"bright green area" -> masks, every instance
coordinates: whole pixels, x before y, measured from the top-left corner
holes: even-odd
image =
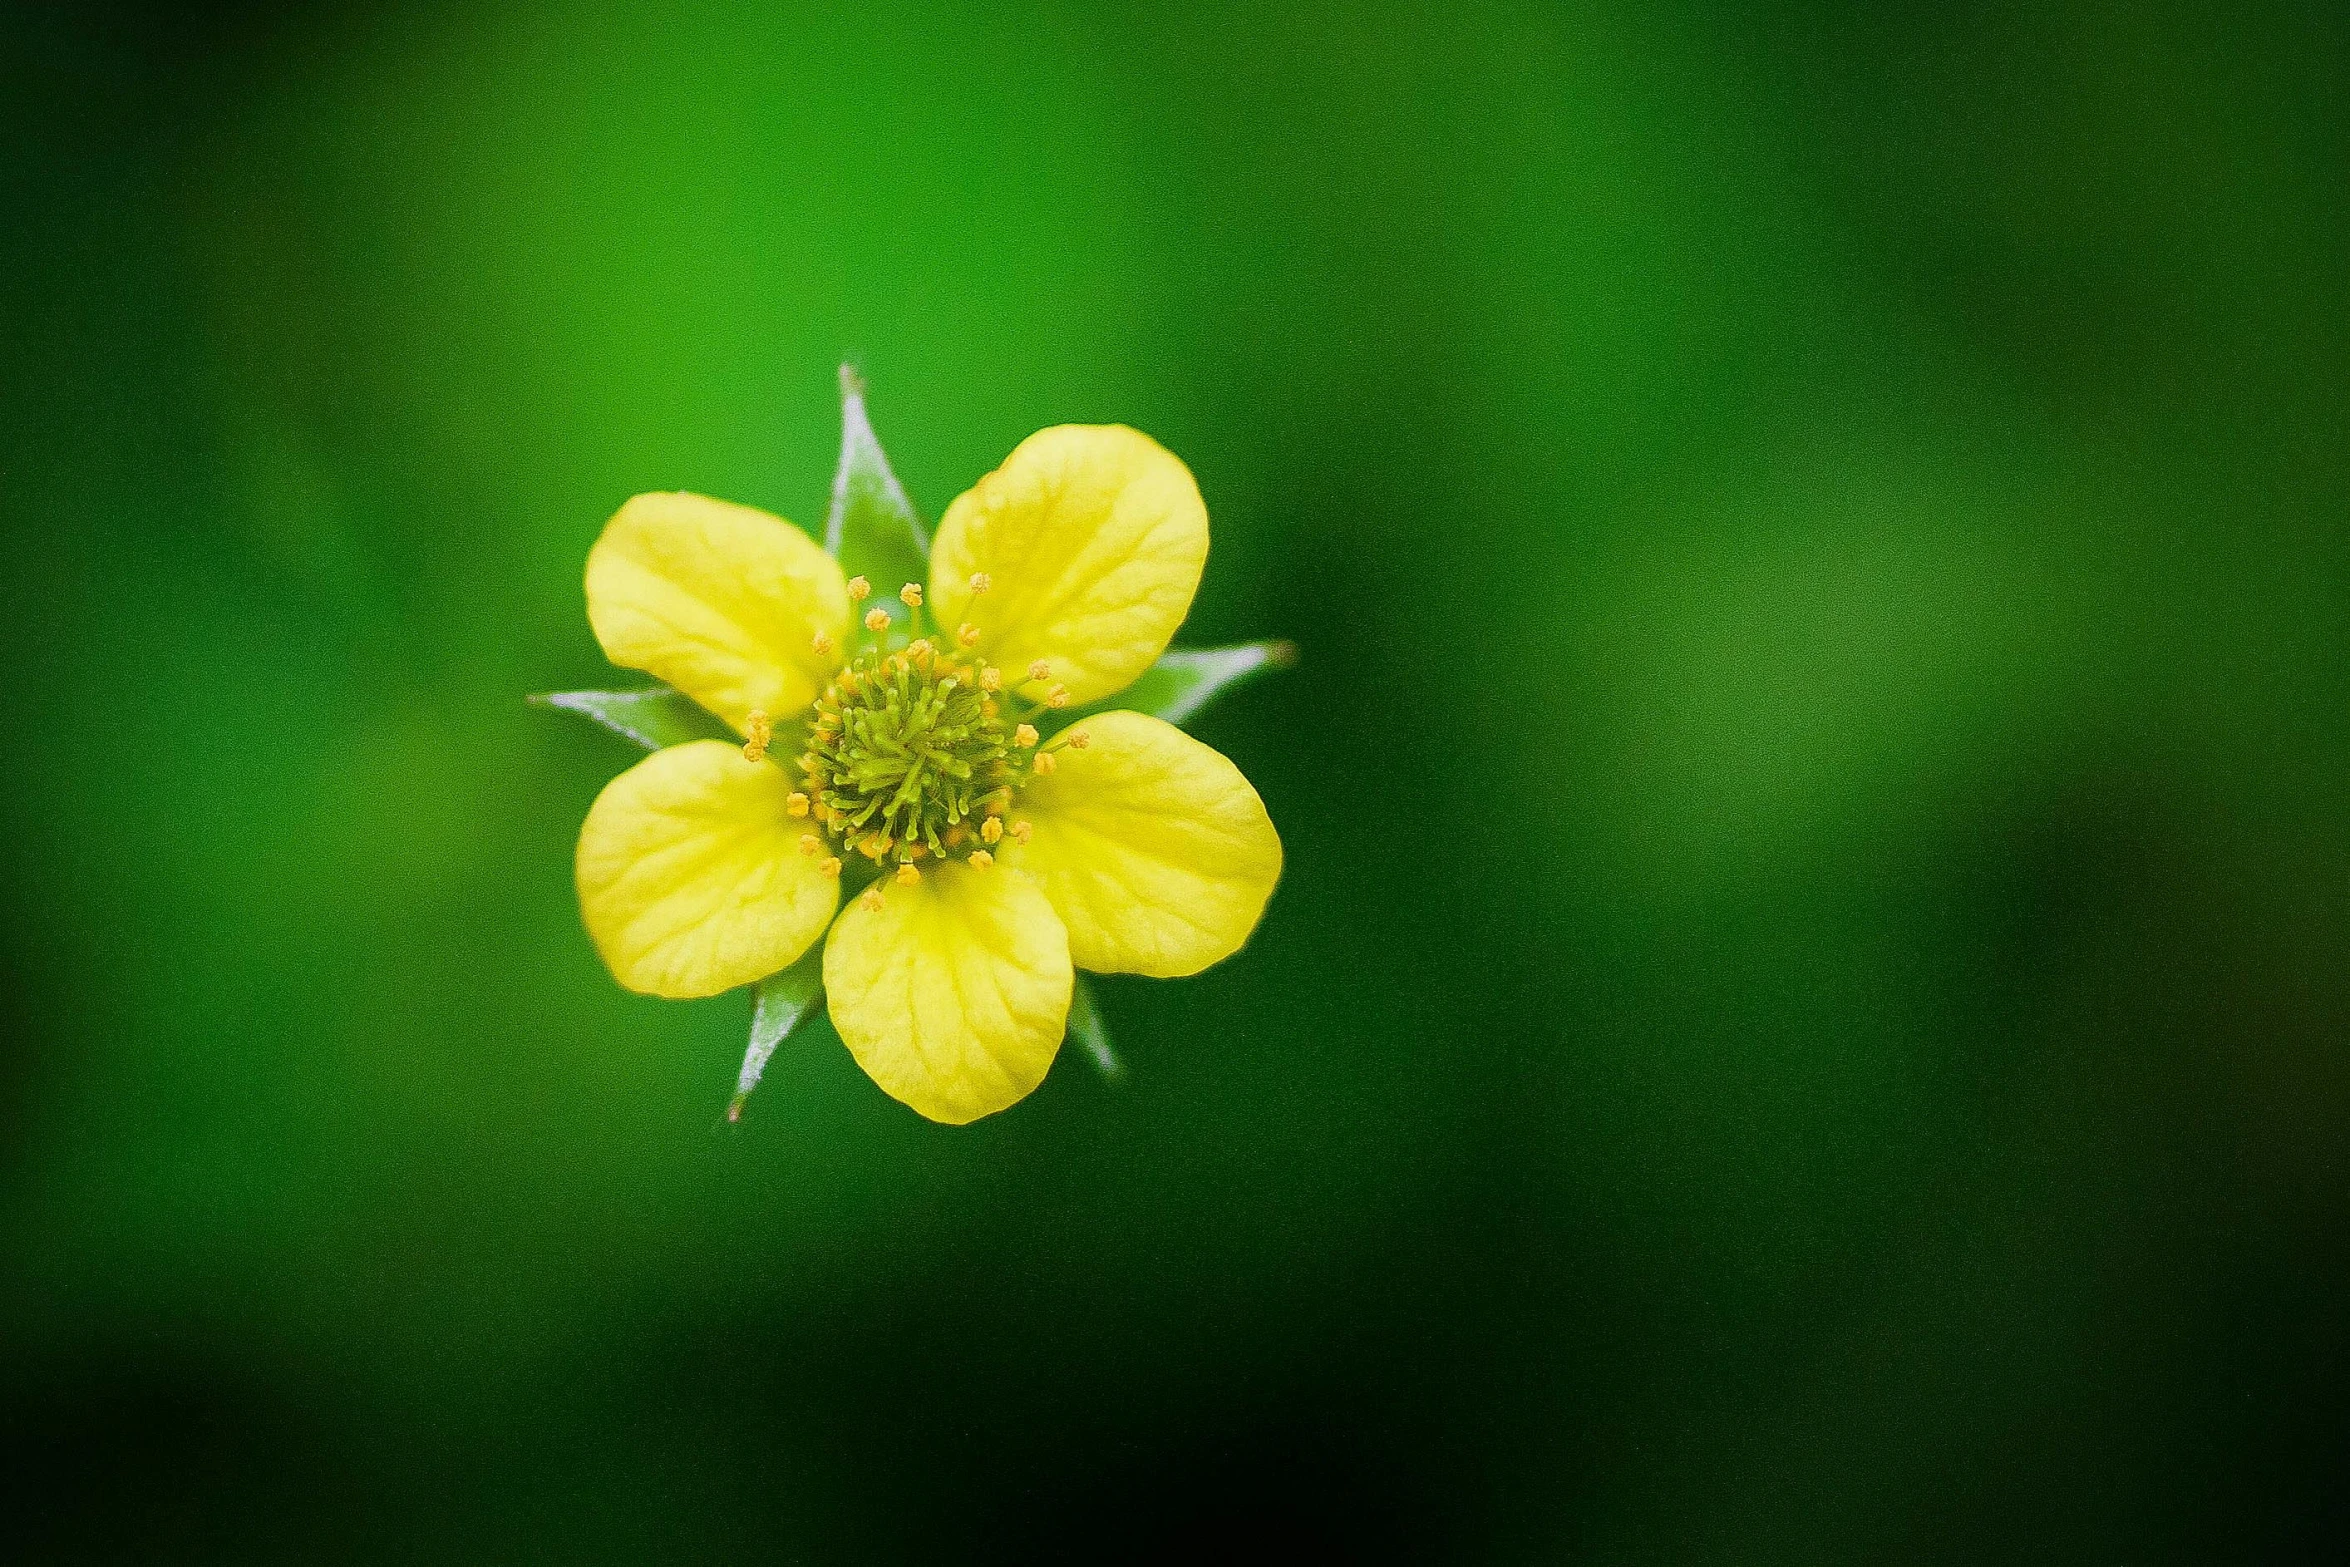
[[[10,781],[0,801],[9,1044],[0,1067],[0,1406],[16,1536],[141,1560],[1105,1560],[1244,1537],[1316,1560],[1755,1562],[2287,1560],[2338,1494],[2350,1267],[2350,303],[2344,23],[2333,8],[1667,6],[1365,9],[643,5],[449,3],[0,17],[0,609]],[[684,486],[824,523],[845,358],[867,374],[874,425],[925,520],[1041,425],[1130,422],[1194,467],[1216,534],[1187,644],[1293,638],[1300,662],[1229,694],[1195,726],[1257,782],[1287,843],[1288,875],[1247,952],[1197,980],[1094,988],[1125,1075],[1107,1082],[1077,1042],[1029,1102],[965,1131],[930,1126],[882,1095],[822,1025],[788,1043],[730,1129],[750,999],[668,1005],[622,994],[580,931],[569,871],[580,816],[635,749],[522,693],[643,685],[603,664],[580,602],[586,548],[629,493]]]

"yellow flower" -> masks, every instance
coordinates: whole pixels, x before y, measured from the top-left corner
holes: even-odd
[[[1043,1080],[1065,1034],[1076,971],[1191,975],[1239,950],[1257,923],[1282,869],[1282,846],[1259,797],[1232,762],[1157,716],[1112,709],[1085,717],[1083,745],[1035,735],[1054,707],[1102,703],[1154,666],[1187,613],[1209,549],[1206,510],[1188,468],[1150,438],[1128,428],[1061,426],[1033,435],[944,514],[923,583],[901,588],[906,618],[855,612],[862,594],[827,551],[772,514],[690,494],[640,495],[619,509],[588,557],[589,620],[611,659],[658,676],[726,722],[746,743],[702,739],[660,749],[611,782],[590,808],[577,849],[577,882],[587,928],[614,975],[629,989],[672,998],[711,995],[776,975],[824,938],[821,979],[833,1023],[865,1071],[885,1090],[931,1119],[961,1124],[1014,1104]]]

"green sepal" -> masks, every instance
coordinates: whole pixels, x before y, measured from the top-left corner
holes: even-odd
[[[722,721],[671,687],[657,686],[641,690],[538,693],[527,698],[532,704],[581,714],[650,751],[694,740],[708,738],[737,739]]]
[[[1074,976],[1071,1002],[1066,1032],[1085,1049],[1104,1078],[1114,1082],[1123,1077],[1125,1068],[1112,1047],[1089,981],[1082,972]]]
[[[1059,717],[1052,727],[1057,730],[1080,718],[1104,711],[1136,711],[1182,727],[1216,698],[1270,670],[1294,666],[1298,656],[1296,645],[1283,639],[1207,649],[1175,649],[1169,651],[1124,690]]]
[[[826,521],[825,544],[848,576],[865,576],[873,588],[872,602],[901,618],[908,613],[895,597],[904,583],[926,583],[930,540],[907,495],[891,469],[872,428],[865,405],[863,380],[851,365],[841,365],[842,443]]]
[[[818,1013],[822,989],[823,942],[819,940],[793,965],[753,986],[754,1006],[748,1044],[727,1115],[729,1122],[739,1120],[743,1104],[758,1084],[768,1062],[779,1045]]]

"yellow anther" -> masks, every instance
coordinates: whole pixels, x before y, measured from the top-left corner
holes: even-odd
[[[1001,671],[991,666],[981,668],[979,684],[982,690],[991,693],[1000,690],[1002,679]]]
[[[764,709],[753,709],[745,718],[745,743],[742,749],[746,760],[756,762],[764,758],[772,738],[772,726]]]
[[[984,848],[973,851],[967,858],[967,863],[975,868],[984,869],[992,865],[994,856]]]
[[[906,850],[906,858],[910,860],[919,860],[925,857],[929,851],[926,844],[918,839],[909,843]]]
[[[922,589],[919,584],[908,582],[901,589],[898,596],[909,608],[920,607],[923,601]]]
[[[949,826],[942,836],[942,843],[945,848],[952,849],[960,845],[968,835],[966,828],[959,824]]]
[[[1043,681],[1050,678],[1050,662],[1041,658],[1032,662],[1027,670],[1030,680]]]
[[[818,656],[827,656],[833,651],[834,643],[829,634],[819,630],[814,635],[811,642],[812,652]]]
[[[983,807],[985,814],[991,818],[1002,816],[1007,809],[1010,801],[1010,791],[1006,789],[994,792],[985,801]]]
[[[1015,746],[1024,748],[1036,746],[1039,738],[1038,732],[1031,724],[1023,723],[1017,726],[1013,737]]]
[[[905,651],[907,657],[918,662],[932,655],[934,650],[929,640],[925,638],[913,641]]]
[[[818,856],[822,849],[822,843],[818,836],[812,833],[802,835],[799,841],[799,849],[802,855],[811,858]]]
[[[1057,709],[1067,706],[1070,700],[1070,694],[1065,685],[1055,685],[1048,694],[1046,700],[1048,706]]]
[[[1024,820],[1012,823],[1011,832],[1016,842],[1022,845],[1028,844],[1032,835],[1033,828],[1030,822]]]
[[[787,811],[793,818],[804,818],[808,816],[811,808],[811,802],[807,793],[795,791],[787,797]]]
[[[975,623],[965,622],[958,627],[957,640],[964,647],[975,646],[981,635],[981,630]]]
[[[887,851],[890,845],[889,839],[884,835],[872,834],[858,841],[855,846],[870,859],[879,861]]]
[[[867,889],[860,899],[861,906],[869,912],[879,913],[883,908],[884,902],[881,887],[875,885]]]
[[[849,579],[846,585],[847,592],[852,601],[860,601],[870,594],[871,588],[869,581],[865,576],[859,575]]]
[[[1000,717],[1000,706],[993,697],[987,697],[982,700],[982,710],[985,717],[992,720]]]
[[[911,863],[901,863],[897,869],[894,880],[901,886],[911,886],[918,884],[920,880],[920,871]]]
[[[869,631],[878,632],[882,630],[888,625],[890,617],[887,611],[877,606],[866,613],[863,623]]]
[[[986,593],[992,585],[992,578],[985,572],[973,573],[969,580],[969,590],[974,595],[981,595]]]
[[[1039,776],[1050,776],[1057,768],[1057,759],[1051,751],[1037,753],[1033,760],[1033,772]]]
[[[1090,735],[1085,731],[1081,729],[1070,734],[1068,741],[1070,747],[1080,750],[1086,749],[1090,743]]]
[[[988,817],[983,822],[979,830],[979,835],[985,843],[992,845],[1000,841],[1004,832],[1003,822],[998,817]]]
[[[829,856],[821,861],[818,868],[821,874],[828,878],[836,878],[840,875],[842,868],[842,861],[838,858]]]

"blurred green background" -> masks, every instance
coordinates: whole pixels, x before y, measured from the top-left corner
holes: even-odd
[[[1350,9],[442,3],[20,10],[0,20],[0,622],[6,629],[0,1331],[7,1532],[35,1559],[941,1561],[1290,1550],[1309,1559],[1660,1562],[2284,1560],[2339,1525],[2350,1414],[2350,813],[2350,33],[2338,8],[1692,5]],[[1198,726],[1258,783],[1288,844],[1287,878],[1248,951],[1196,981],[1103,986],[1130,1077],[1108,1085],[1073,1051],[1029,1102],[966,1131],[930,1126],[879,1093],[829,1036],[782,1052],[737,1130],[721,1127],[749,1008],[623,995],[579,930],[569,860],[582,811],[630,750],[521,694],[610,683],[580,600],[584,551],[627,494],[685,486],[821,523],[843,357],[862,365],[895,466],[928,518],[1033,429],[1066,419],[1136,423],[1194,467],[1216,538],[1186,642],[1292,635],[1306,658]]]

